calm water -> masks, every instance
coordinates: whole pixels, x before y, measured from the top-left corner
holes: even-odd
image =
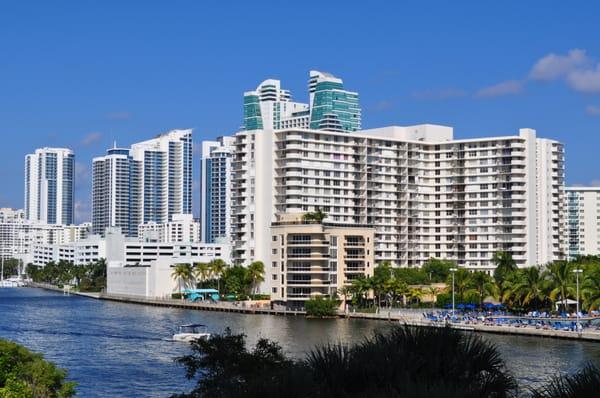
[[[174,364],[172,359],[188,352],[187,345],[163,340],[172,336],[174,325],[192,322],[208,324],[210,332],[219,332],[228,326],[235,332],[245,332],[252,344],[259,336],[277,340],[290,354],[301,355],[316,344],[332,341],[357,341],[386,323],[360,320],[306,320],[302,318],[231,314],[149,307],[95,300],[34,289],[0,289],[0,337],[10,339],[44,354],[46,358],[69,370],[69,378],[78,382],[78,397],[168,397],[171,393],[189,390],[190,384],[184,379],[184,369]],[[600,364],[600,344],[524,337],[487,335],[484,337],[497,344],[511,370],[524,386],[534,384],[556,373],[571,371],[590,361]]]

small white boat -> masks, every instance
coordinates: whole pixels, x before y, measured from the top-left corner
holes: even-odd
[[[207,332],[207,326],[200,324],[187,324],[179,326],[178,332],[173,335],[173,341],[191,342],[197,339],[207,339],[212,335]]]

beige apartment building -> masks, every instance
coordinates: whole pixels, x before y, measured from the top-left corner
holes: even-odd
[[[266,284],[270,286],[271,299],[292,308],[303,308],[306,300],[314,297],[335,295],[343,286],[349,285],[351,281],[362,276],[367,277],[372,275],[375,264],[374,255],[374,228],[349,224],[339,225],[302,220],[302,213],[277,214],[277,221],[273,222],[271,228],[271,262],[267,265]]]

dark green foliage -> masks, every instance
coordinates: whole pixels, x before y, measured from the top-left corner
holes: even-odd
[[[454,262],[447,260],[443,260],[434,258],[430,258],[427,262],[424,263],[422,269],[425,274],[428,278],[430,282],[434,283],[445,282],[450,274],[450,268],[457,266]]]
[[[15,398],[63,398],[72,397],[75,392],[75,382],[65,382],[66,371],[57,368],[51,363],[44,360],[42,355],[33,353],[20,345],[0,339],[0,397]]]
[[[35,282],[47,283],[60,286],[66,284],[73,284],[78,287],[82,291],[100,291],[106,287],[106,263],[104,259],[100,259],[99,261],[85,265],[78,266],[66,261],[50,262],[43,267],[38,267],[32,264],[28,264],[26,268],[27,275]]]
[[[316,297],[306,301],[305,306],[306,312],[308,316],[317,317],[330,317],[335,316],[338,305],[337,301],[329,298]]]
[[[191,393],[177,396],[181,398],[196,397],[283,397],[288,398],[301,397],[326,398],[390,397],[405,398],[430,397],[513,397],[516,390],[514,379],[508,373],[495,347],[476,335],[469,335],[447,328],[418,328],[402,326],[385,333],[379,333],[359,344],[352,346],[337,344],[316,348],[304,360],[294,361],[285,358],[277,344],[262,339],[250,353],[246,348],[243,335],[232,335],[228,329],[223,336],[215,336],[207,341],[198,341],[192,344],[193,354],[178,359],[179,364],[186,365],[188,378],[198,378],[198,384]]]
[[[173,395],[178,398],[209,397],[213,398],[226,397],[235,397],[260,396],[261,390],[269,388],[275,390],[278,386],[278,381],[285,379],[285,374],[294,363],[286,358],[278,344],[265,339],[260,339],[253,350],[249,351],[246,346],[245,334],[232,335],[230,328],[222,335],[214,335],[208,340],[196,340],[191,344],[192,354],[176,359],[177,363],[186,366],[186,378],[191,379],[198,378],[197,386],[189,394]]]
[[[577,398],[598,397],[600,394],[600,368],[590,364],[574,375],[568,375],[554,378],[548,385],[532,391],[532,398]]]
[[[12,259],[10,259],[4,260],[3,267],[3,275],[4,279],[18,274],[19,272],[19,260],[10,258]]]

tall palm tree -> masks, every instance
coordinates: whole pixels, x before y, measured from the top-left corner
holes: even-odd
[[[249,265],[247,270],[249,279],[251,283],[252,288],[252,292],[255,293],[259,283],[264,282],[265,267],[263,262],[259,261],[254,261]]]
[[[492,261],[496,267],[494,271],[494,278],[498,286],[502,286],[505,279],[510,273],[514,272],[518,269],[515,261],[510,253],[504,251],[500,251],[493,254]]]
[[[564,307],[568,296],[573,295],[573,286],[572,288],[573,281],[572,264],[566,261],[557,261],[547,266],[546,276],[551,288],[549,295],[550,299],[557,303],[559,297]]]
[[[345,311],[347,307],[347,305],[348,297],[352,295],[353,291],[352,287],[349,285],[345,285],[338,289],[338,294],[343,297],[343,305]]]
[[[438,295],[441,291],[441,289],[435,286],[431,285],[427,288],[427,293],[432,299],[431,303],[432,307],[433,308],[434,308],[437,301],[437,297]]]
[[[581,295],[583,299],[583,307],[587,309],[588,311],[593,310],[600,308],[600,268],[597,267],[588,269],[584,274],[584,279],[582,283]]]
[[[464,268],[460,268],[455,272],[454,279],[454,285],[455,293],[458,297],[458,302],[464,302],[464,296],[466,292],[470,286],[471,282],[471,273]],[[452,275],[449,275],[447,282],[448,286],[452,289]]]
[[[522,306],[527,307],[533,305],[533,308],[538,308],[540,304],[544,302],[547,298],[544,289],[545,280],[543,275],[540,271],[540,267],[528,267],[517,272],[515,280],[510,280],[510,285],[508,290],[512,296],[518,298]]]
[[[193,273],[195,278],[197,282],[204,283],[208,278],[210,274],[210,269],[208,264],[206,263],[195,263],[193,269]]]
[[[470,280],[470,285],[476,290],[479,297],[479,309],[483,308],[483,303],[484,299],[488,296],[495,296],[497,293],[497,288],[495,284],[490,276],[484,272],[479,271],[472,274]]]
[[[212,278],[217,280],[218,289],[219,295],[220,293],[220,281],[223,274],[223,273],[227,267],[227,264],[221,259],[215,259],[211,261],[210,260],[209,267]]]
[[[188,283],[192,278],[192,268],[190,264],[184,263],[176,264],[171,274],[171,276],[179,282],[179,286],[180,294],[182,294],[183,289],[182,285]],[[183,294],[180,298],[183,299]]]

